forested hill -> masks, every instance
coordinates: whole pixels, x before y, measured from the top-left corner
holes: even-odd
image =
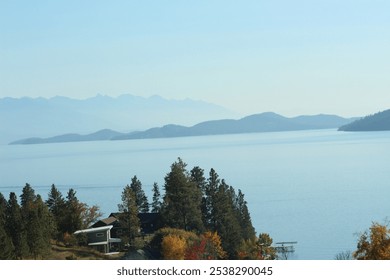
[[[65,142],[87,141],[110,140],[144,139],[153,138],[162,138],[191,136],[214,135],[248,133],[263,132],[286,131],[316,129],[336,128],[352,121],[352,119],[347,119],[333,115],[327,115],[301,116],[289,118],[270,112],[265,113],[251,115],[238,120],[231,119],[215,120],[202,122],[190,127],[172,124],[153,128],[143,131],[139,131],[128,133],[122,133],[106,129],[87,135],[71,134],[67,134],[46,138],[28,138],[12,142],[11,144],[35,144]]]
[[[390,130],[390,109],[380,112],[379,112],[373,115],[370,115],[355,121],[349,124],[340,127],[339,130],[342,131],[381,131]]]
[[[167,125],[162,127],[154,128],[142,132],[130,133],[114,137],[112,140],[136,139],[157,138],[179,137],[188,136],[213,135],[264,132],[289,131],[297,130],[318,129],[336,128],[351,121],[350,119],[346,119],[335,115],[328,115],[300,116],[292,118],[285,117],[272,112],[266,112],[264,113],[251,115],[238,120],[229,119],[221,120],[208,121],[197,124],[191,127],[187,127],[176,125]]]

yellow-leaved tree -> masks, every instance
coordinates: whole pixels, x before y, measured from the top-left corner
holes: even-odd
[[[212,232],[208,231],[203,234],[203,235],[205,239],[209,240],[210,244],[211,242],[212,247],[210,251],[215,254],[214,255],[215,259],[223,259],[227,258],[227,253],[223,250],[222,245],[221,239],[217,232]]]
[[[368,231],[364,232],[360,237],[357,246],[357,250],[353,254],[354,258],[360,260],[390,260],[390,229],[388,229],[386,225],[382,225],[376,222],[374,222]]]
[[[162,254],[164,259],[169,260],[184,260],[186,250],[187,246],[186,241],[185,239],[179,236],[175,235],[168,235],[163,238],[161,245]]]

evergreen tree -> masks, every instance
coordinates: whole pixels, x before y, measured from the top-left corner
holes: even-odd
[[[201,232],[205,229],[202,221],[201,204],[202,195],[201,192],[194,182],[192,182],[186,169],[186,165],[179,157],[178,161],[171,165],[171,171],[166,175],[164,189],[165,187],[165,193],[162,212],[163,218],[166,224],[171,227],[187,230],[193,230]]]
[[[10,236],[6,230],[6,214],[7,202],[1,192],[0,195],[0,249],[1,247],[0,254],[0,260],[10,260],[15,258],[14,249],[14,248],[11,237]]]
[[[213,168],[211,168],[207,182],[204,189],[204,195],[202,201],[202,214],[204,223],[208,230],[212,231],[216,231],[217,226],[217,222],[215,213],[216,201],[217,203],[216,195],[219,189],[220,181],[219,176]]]
[[[36,208],[32,205],[30,205],[31,208],[27,210],[24,210],[25,219],[25,225],[28,229],[27,234],[27,242],[29,249],[29,254],[36,260],[43,252],[45,246],[46,249],[46,244],[44,240],[44,229]]]
[[[140,229],[140,222],[138,216],[138,209],[135,195],[133,191],[130,186],[126,186],[123,191],[121,197],[122,203],[117,205],[120,212],[119,220],[122,226],[126,231],[126,235],[128,240],[124,240],[122,241],[131,243],[135,237],[139,235]]]
[[[50,243],[52,234],[55,230],[55,223],[53,217],[50,212],[47,206],[42,199],[40,195],[37,195],[35,202],[35,205],[38,219],[38,223],[40,227],[40,232],[41,236],[39,236],[37,249],[33,252],[37,256],[45,256],[50,250],[51,243]]]
[[[26,229],[25,229],[20,206],[19,206],[16,194],[11,191],[7,205],[6,214],[6,229],[8,233],[12,240],[13,245],[15,249],[15,257],[18,259],[22,259],[28,257],[28,250]]]
[[[206,180],[204,176],[204,170],[198,166],[195,166],[191,171],[191,181],[195,183],[197,187],[201,190],[202,193],[204,193],[206,188]]]
[[[255,230],[252,224],[251,219],[247,205],[247,203],[244,198],[244,194],[239,189],[238,192],[236,205],[236,209],[241,228],[242,236],[245,240],[252,239],[254,239],[256,236]]]
[[[37,211],[36,211],[34,203],[36,199],[35,192],[28,183],[26,184],[22,191],[21,197],[21,209],[24,227],[27,229],[26,234],[27,238],[27,242],[29,249],[29,255],[36,259],[38,255],[39,246],[41,246],[42,236],[41,227]]]
[[[136,201],[136,203],[140,213],[148,213],[149,211],[149,204],[146,196],[145,193],[142,188],[142,184],[140,180],[135,176],[131,179],[130,189],[131,188],[134,193]]]
[[[61,235],[66,232],[65,225],[64,215],[66,214],[66,207],[65,200],[63,197],[62,193],[58,190],[54,184],[52,184],[50,191],[48,195],[48,199],[46,200],[46,204],[53,218],[56,231],[52,232],[56,235],[59,234]]]
[[[195,166],[190,172],[190,179],[197,187],[199,191],[200,189],[201,195],[201,202],[200,206],[201,210],[201,214],[202,222],[205,228],[208,228],[208,215],[207,217],[208,212],[207,205],[206,206],[207,201],[206,196],[206,186],[207,186],[205,177],[204,176],[204,170],[198,166]]]
[[[213,199],[213,207],[212,218],[215,223],[215,228],[212,230],[215,231],[221,236],[222,246],[227,253],[230,259],[236,259],[240,243],[243,240],[241,232],[240,224],[234,207],[235,199],[234,193],[232,188],[226,184],[223,178]]]
[[[21,201],[22,213],[24,213],[25,211],[26,215],[28,211],[32,206],[36,198],[35,192],[31,186],[30,186],[27,182],[25,186],[22,190],[22,194],[20,195]]]
[[[53,221],[49,211],[39,195],[35,195],[35,192],[32,187],[28,184],[26,184],[22,191],[21,198],[21,210],[24,228],[28,229],[26,232],[28,248],[29,248],[29,255],[35,259],[40,258],[46,255],[50,248],[50,238],[52,234],[53,228]]]
[[[68,233],[71,234],[78,230],[82,228],[82,213],[83,209],[82,204],[81,204],[76,196],[76,190],[75,192],[72,188],[68,191],[66,199],[65,204],[64,223],[63,228],[64,233]]]
[[[153,191],[152,189],[153,194],[152,209],[152,213],[160,213],[162,205],[161,200],[161,196],[158,184],[156,183],[158,182],[154,182],[153,187]]]

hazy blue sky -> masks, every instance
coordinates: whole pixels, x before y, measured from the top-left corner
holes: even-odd
[[[273,111],[289,116],[302,114],[333,113],[345,116],[363,115],[390,108],[390,1],[386,0],[312,0],[198,1],[30,1],[10,1],[0,0],[0,97],[44,96],[49,97],[60,95],[78,98],[92,97],[99,93],[112,96],[128,93],[145,97],[157,94],[167,98],[182,99],[186,98],[199,99],[219,104],[244,114]]]

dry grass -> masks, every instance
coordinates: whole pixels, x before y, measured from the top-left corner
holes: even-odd
[[[125,254],[121,252],[121,253],[113,255],[105,255],[91,248],[83,247],[76,246],[68,247],[62,244],[52,244],[50,255],[45,259],[54,260],[104,260],[119,259]]]

